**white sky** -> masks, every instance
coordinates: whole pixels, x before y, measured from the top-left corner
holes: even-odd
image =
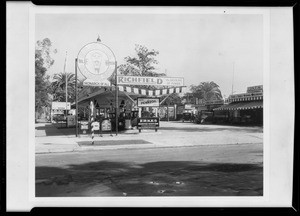
[[[238,15],[234,14],[229,15],[225,14],[36,14],[35,40],[41,40],[47,37],[51,40],[58,53],[53,56],[55,63],[48,71],[49,76],[63,71],[66,50],[68,52],[66,70],[74,73],[74,60],[77,56],[80,49],[88,43],[95,41],[99,35],[103,43],[110,47],[113,51],[119,64],[124,63],[124,57],[134,55],[135,44],[145,45],[149,49],[154,49],[160,52],[156,59],[160,62],[157,66],[158,72],[167,72],[168,77],[184,77],[185,85],[198,84],[204,81],[214,81],[219,85],[223,95],[228,96],[231,92],[234,67],[234,93],[245,93],[248,86],[259,85],[263,84],[263,15],[242,14]]]

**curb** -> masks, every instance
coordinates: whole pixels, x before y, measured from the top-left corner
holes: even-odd
[[[193,144],[189,145],[177,145],[173,146],[171,145],[151,144],[146,144],[138,145],[140,144],[132,145],[124,145],[120,146],[116,145],[108,146],[97,146],[79,147],[71,149],[65,150],[53,150],[55,151],[50,150],[41,152],[37,152],[34,154],[46,154],[65,153],[72,153],[78,152],[76,153],[83,152],[95,151],[108,150],[114,150],[143,149],[167,148],[173,148],[192,147],[198,147],[211,146],[209,147],[228,145],[248,145],[252,144],[254,145],[263,144],[262,142],[258,142],[256,143],[237,143],[217,144],[211,144],[197,145]]]

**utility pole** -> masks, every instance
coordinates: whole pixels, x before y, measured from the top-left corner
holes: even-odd
[[[65,81],[66,86],[65,90],[66,96],[66,107],[65,111],[66,119],[67,121],[67,96],[68,98],[67,91],[67,74],[65,70],[66,66],[67,56],[67,52],[66,50],[66,54],[64,66]]]
[[[234,80],[234,69],[235,63],[233,61],[233,70],[232,83],[232,90],[231,94],[233,94],[233,90]]]
[[[118,134],[118,110],[119,108],[118,105],[119,107],[118,103],[119,105],[118,100],[118,85],[117,78],[118,80],[117,73],[117,60],[115,63],[115,120],[116,124],[115,122],[116,126],[116,137]]]
[[[78,94],[77,90],[78,92],[77,75],[77,57],[75,60],[75,102],[76,110],[75,115],[76,113],[75,118],[76,126],[76,130],[75,132],[77,138],[78,136],[78,101],[77,92]]]

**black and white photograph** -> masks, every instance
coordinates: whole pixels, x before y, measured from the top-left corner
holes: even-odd
[[[77,7],[73,8],[32,6],[29,12],[28,58],[29,76],[29,129],[29,160],[28,195],[41,206],[48,200],[58,202],[95,199],[100,206],[131,206],[133,198],[137,206],[200,206],[209,201],[228,206],[230,199],[241,201],[245,206],[269,201],[272,194],[270,171],[273,149],[270,129],[273,125],[269,118],[275,117],[270,105],[271,95],[277,91],[285,91],[284,85],[273,92],[271,76],[273,67],[270,63],[272,44],[272,25],[277,25],[272,16],[272,11],[261,8],[156,7]],[[288,151],[283,157],[293,156],[293,152],[289,150],[293,143],[287,141]],[[291,184],[285,184],[284,190],[291,190]],[[285,127],[286,131],[292,131],[294,127]],[[287,74],[286,83],[292,74]],[[286,25],[288,33],[291,25]],[[144,203],[144,199],[153,200]],[[283,13],[286,18],[290,13]]]
[[[35,150],[36,154],[35,183],[35,193],[36,197],[121,196],[263,196],[263,190],[263,59],[263,14],[257,14],[211,14],[167,13],[153,13],[106,14],[35,14]]]

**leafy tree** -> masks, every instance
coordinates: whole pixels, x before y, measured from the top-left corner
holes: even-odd
[[[218,85],[214,82],[212,81],[210,82],[202,82],[198,85],[191,85],[190,89],[194,98],[204,99],[202,100],[207,101],[208,101],[216,99],[222,99],[222,95]]]
[[[125,75],[142,76],[160,76],[163,74],[158,74],[155,70],[155,65],[159,63],[158,62],[155,58],[159,53],[158,51],[154,50],[150,50],[146,47],[141,45],[136,44],[135,47],[136,56],[135,57],[131,57],[129,56],[125,57],[126,64],[120,65],[118,68],[121,73],[121,74]]]
[[[135,47],[135,51],[136,55],[132,57],[128,56],[124,58],[126,62],[126,63],[118,66],[118,70],[119,74],[130,76],[151,76],[155,77],[166,76],[166,74],[164,73],[159,73],[155,72],[156,68],[155,66],[159,63],[158,62],[155,58],[159,53],[158,51],[154,50],[155,49],[150,50],[146,47],[145,46],[136,44]],[[181,99],[177,93],[173,93],[173,94],[168,96],[169,97],[162,103],[165,104],[173,104],[177,103],[177,104],[181,103]],[[136,85],[129,85],[130,87],[149,89],[167,88],[167,86],[163,86],[159,87],[158,86]],[[110,81],[115,84],[115,75],[114,73],[111,77]],[[162,100],[167,97],[167,96],[162,96],[161,100]]]
[[[50,84],[48,75],[46,75],[46,71],[53,65],[54,61],[51,57],[51,53],[56,53],[56,50],[52,51],[51,48],[52,45],[50,39],[46,38],[41,41],[37,41],[36,43],[35,50],[35,103],[36,119],[38,114],[38,113],[42,111],[44,107],[48,107],[50,106],[49,97],[49,88],[48,88]]]
[[[182,100],[178,93],[172,93],[174,94],[163,96],[162,95],[161,101],[164,100],[162,104],[163,105],[168,105],[181,104]]]
[[[136,44],[135,47],[136,56],[132,57],[128,56],[124,58],[126,62],[125,64],[122,64],[118,66],[119,75],[120,74],[130,76],[155,76],[153,77],[165,76],[165,73],[157,73],[155,70],[155,65],[159,64],[158,63],[158,62],[155,58],[159,53],[158,51],[154,50],[150,50],[146,47],[145,46]],[[152,86],[140,85],[138,86],[136,85],[131,87],[153,89],[156,88]],[[115,74],[113,74],[110,79],[112,83],[115,83]]]

